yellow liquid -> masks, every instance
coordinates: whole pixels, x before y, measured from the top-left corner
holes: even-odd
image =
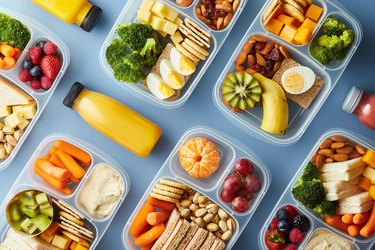
[[[102,94],[84,89],[80,94],[73,105],[73,109],[77,111],[82,117],[87,122],[94,128],[130,151],[142,157],[146,157],[152,150],[162,133],[161,128],[157,125],[116,100]]]
[[[50,13],[54,15],[69,24],[76,23],[79,25],[81,25],[84,19],[91,8],[92,4],[87,1],[89,0],[31,0],[35,3]]]

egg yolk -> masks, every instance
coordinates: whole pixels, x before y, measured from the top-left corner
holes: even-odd
[[[296,72],[291,72],[293,73],[290,73],[285,77],[284,84],[290,91],[294,92],[298,92],[303,88],[304,84],[304,79],[300,74]]]
[[[172,89],[167,85],[163,83],[160,83],[159,86],[159,92],[163,94],[165,96],[169,97],[173,95],[174,94],[174,90]]]
[[[168,76],[168,83],[173,86],[173,85],[182,86],[184,83],[183,77],[177,72],[173,71],[171,71]]]
[[[190,73],[195,71],[195,64],[189,59],[185,57],[181,57],[180,62],[180,70],[185,73],[186,71],[186,73]]]

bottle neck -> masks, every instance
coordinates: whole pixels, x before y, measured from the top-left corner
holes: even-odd
[[[72,107],[73,110],[77,110],[78,107],[82,99],[86,96],[89,91],[88,89],[83,89],[78,96],[74,102],[74,103]]]
[[[76,18],[75,23],[80,26],[84,23],[85,19],[92,8],[94,6],[89,2],[87,1],[86,3],[85,1],[81,8]]]
[[[368,104],[368,100],[370,96],[368,93],[364,92],[363,93],[357,105],[354,109],[353,113],[357,115],[361,113],[363,109],[366,104],[367,102]]]

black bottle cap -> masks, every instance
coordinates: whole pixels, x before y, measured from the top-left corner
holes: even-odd
[[[68,93],[64,99],[63,102],[64,105],[69,108],[72,109],[73,105],[74,105],[75,101],[80,94],[83,89],[85,88],[84,85],[78,82],[75,82],[72,86]]]
[[[102,13],[103,12],[101,8],[95,5],[92,6],[92,7],[85,17],[81,25],[80,26],[82,29],[88,32],[89,32],[94,28],[100,17]]]

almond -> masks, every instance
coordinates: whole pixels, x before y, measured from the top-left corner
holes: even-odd
[[[247,54],[249,54],[251,51],[253,47],[254,43],[250,43],[248,40],[244,45],[243,48],[243,52]]]
[[[260,50],[260,54],[265,55],[266,55],[274,48],[275,44],[276,43],[271,42],[267,42],[265,46],[261,52]]]
[[[254,69],[250,68],[248,68],[247,67],[246,72],[250,74],[254,74],[257,73]]]
[[[224,23],[224,28],[227,27],[228,23],[229,24],[233,17],[233,13],[231,11],[230,13],[226,13],[228,14],[224,17],[224,21],[223,25]]]
[[[331,136],[331,139],[336,142],[346,142],[347,141],[346,138],[342,137],[344,136],[337,135],[333,135],[335,136]]]
[[[318,152],[316,152],[311,159],[311,162],[315,163],[316,161],[317,155],[318,157]]]
[[[264,58],[260,53],[256,53],[255,56],[256,56],[256,60],[258,65],[263,66],[267,63],[266,62]]]
[[[316,167],[319,169],[324,166],[325,162],[326,156],[319,154],[316,158]]]
[[[236,65],[236,70],[237,72],[241,72],[245,71],[245,69],[243,65]]]
[[[258,42],[267,42],[267,39],[264,37],[259,35],[255,35],[251,38]]]
[[[236,61],[236,65],[242,65],[247,59],[247,54],[243,51],[241,51],[237,57]]]
[[[331,158],[326,158],[325,163],[332,163],[335,161]]]
[[[322,149],[318,151],[318,154],[323,155],[327,157],[331,157],[334,153],[331,149]]]
[[[332,157],[333,160],[337,162],[343,162],[348,160],[349,158],[350,157],[346,154],[334,154]]]
[[[349,159],[352,159],[357,158],[362,156],[358,151],[354,151],[350,154],[349,155]]]
[[[256,59],[254,55],[248,55],[247,58],[247,66],[250,67],[254,66],[256,62]]]
[[[326,139],[322,142],[322,143],[319,148],[322,149],[329,149],[331,146],[333,142],[334,141],[328,138]]]
[[[284,57],[286,58],[290,58],[290,54],[284,47],[280,45],[279,48],[279,50]]]
[[[345,146],[345,143],[343,142],[334,142],[333,144],[332,142],[331,148],[333,149],[337,149],[341,148]]]
[[[346,146],[342,148],[339,148],[335,151],[338,153],[343,154],[347,154],[347,155],[353,152],[354,151],[352,147]]]
[[[237,10],[240,4],[240,0],[234,0],[232,5],[233,11],[234,12]]]
[[[223,29],[225,27],[224,22],[224,18],[223,17],[219,17],[217,20],[216,27],[218,30]]]
[[[364,155],[366,153],[366,149],[362,146],[358,145],[355,145],[355,148],[358,153],[362,155]]]
[[[279,61],[275,62],[273,69],[274,72],[278,71],[281,65],[281,63],[282,62]]]

